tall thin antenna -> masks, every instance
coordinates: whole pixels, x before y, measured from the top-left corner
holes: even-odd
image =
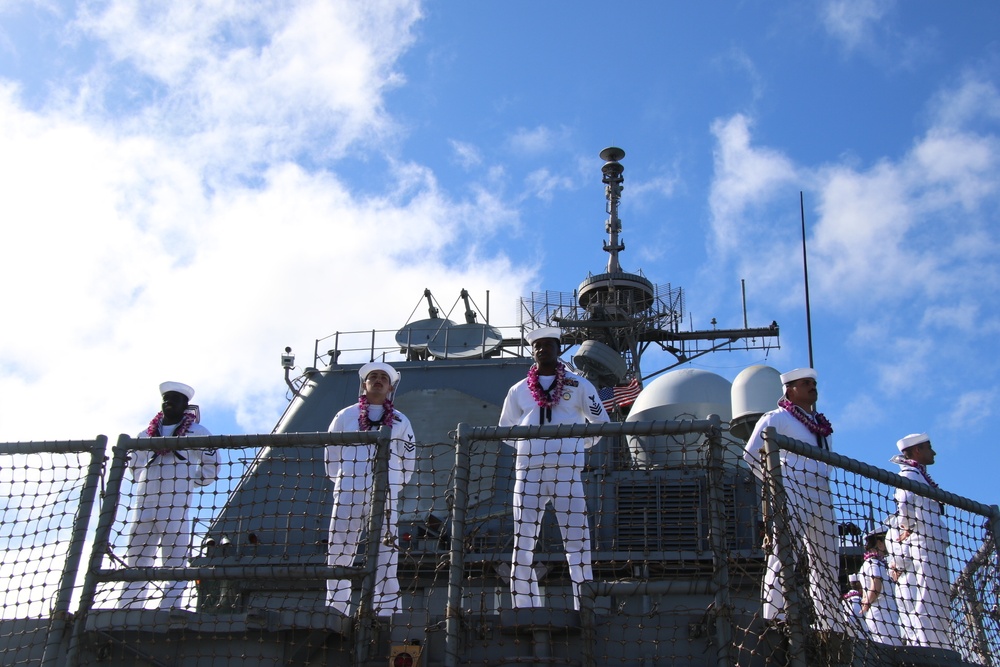
[[[804,199],[802,191],[800,191],[800,203],[802,246],[804,278],[805,292],[805,300],[809,365],[810,368],[814,368],[811,323],[811,315],[807,258],[806,243],[806,234],[804,210]]]

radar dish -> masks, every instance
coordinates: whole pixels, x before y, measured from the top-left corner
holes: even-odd
[[[428,352],[436,358],[445,359],[461,359],[483,357],[488,355],[499,347],[503,340],[502,334],[495,328],[489,325],[480,323],[468,323],[444,328],[438,331],[428,343],[427,348]]]
[[[615,386],[621,382],[627,372],[627,364],[620,354],[606,344],[593,340],[586,340],[581,344],[577,353],[573,358],[574,365],[579,369],[585,377],[599,386]]]
[[[405,350],[418,351],[426,350],[429,342],[440,332],[456,325],[451,320],[438,318],[430,318],[412,322],[402,327],[396,334],[395,339],[398,345]]]

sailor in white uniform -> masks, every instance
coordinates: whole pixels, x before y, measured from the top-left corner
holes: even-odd
[[[902,541],[898,513],[889,517],[885,543],[887,550],[887,562],[889,566],[890,577],[894,582],[901,639],[906,644],[915,644],[916,636],[914,629],[916,621],[913,617],[913,606],[909,596],[914,586],[915,578],[914,568],[909,552],[909,545]]]
[[[886,530],[876,530],[866,536],[864,560],[859,573],[863,594],[861,602],[861,610],[871,637],[874,641],[894,646],[902,646],[895,592],[895,584],[890,575],[890,568],[887,561]]]
[[[943,504],[909,491],[897,489],[895,494],[901,542],[907,550],[913,571],[912,579],[907,581],[906,590],[903,596],[907,602],[913,643],[920,646],[954,649],[950,636],[950,603],[949,599],[950,577],[947,559],[949,535],[945,520]],[[896,442],[899,453],[890,460],[900,465],[900,476],[934,487],[938,487],[928,474],[926,466],[934,464],[936,454],[926,433],[908,435]]]
[[[860,637],[864,634],[860,630],[864,624],[861,609],[861,600],[862,596],[860,579],[857,574],[852,574],[848,576],[849,590],[841,597],[846,623],[846,629],[849,634],[855,637]]]
[[[391,424],[392,433],[388,479],[389,496],[386,500],[382,544],[379,551],[374,589],[373,606],[379,615],[389,615],[401,609],[400,590],[396,574],[398,557],[397,534],[398,501],[403,485],[408,482],[415,469],[416,451],[413,430],[406,416],[394,408],[392,400],[401,376],[389,363],[372,362],[360,367],[361,390],[358,403],[344,408],[335,415],[328,430],[338,432],[378,430],[383,424]],[[333,513],[330,526],[328,565],[350,567],[354,563],[363,530],[367,525],[374,485],[373,467],[376,445],[331,445],[326,448],[325,455],[327,473],[334,485]],[[344,615],[350,615],[351,580],[330,579],[328,583],[328,604]]]
[[[839,560],[837,539],[838,535],[826,464],[782,449],[781,458],[783,480],[788,502],[788,530],[798,553],[804,551],[808,554],[809,570],[809,590],[816,616],[815,629],[843,632],[843,618],[838,587]],[[774,427],[778,433],[827,450],[831,449],[832,425],[823,415],[814,411],[818,395],[815,369],[801,368],[780,375],[785,394],[778,402],[778,408],[764,414],[757,423],[744,451],[744,458],[759,479],[763,480],[766,467],[762,461],[764,442],[762,434],[767,427]],[[764,617],[769,620],[784,620],[784,598],[780,575],[781,566],[775,536],[768,557],[762,591]]]
[[[188,553],[191,529],[187,514],[193,489],[213,482],[217,476],[218,460],[215,450],[137,450],[130,453],[128,469],[133,479],[135,504],[130,521],[126,562],[127,567],[153,567],[158,551],[162,567],[184,567]],[[194,394],[194,388],[180,382],[163,382],[159,387],[162,399],[162,410],[153,419],[146,430],[138,434],[138,438],[197,436],[211,435],[199,422],[197,407],[188,405]],[[128,582],[118,606],[125,608],[143,608],[147,599],[146,582]],[[168,609],[178,604],[186,582],[175,581],[168,584],[159,605],[160,609]]]
[[[512,604],[514,608],[540,607],[545,603],[540,594],[537,574],[533,567],[534,551],[546,507],[551,502],[562,537],[573,588],[574,608],[579,609],[580,584],[593,578],[591,560],[590,534],[585,493],[581,475],[585,460],[585,451],[596,439],[590,438],[523,439],[516,442],[515,483],[513,498],[514,542],[511,578]],[[586,379],[569,371],[559,360],[561,331],[554,326],[530,331],[525,338],[531,345],[535,362],[525,379],[512,386],[506,397],[499,422],[499,426],[590,423],[607,423],[609,419],[595,387]]]

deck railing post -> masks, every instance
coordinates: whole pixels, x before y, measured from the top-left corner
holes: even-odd
[[[112,450],[111,465],[101,503],[100,512],[87,572],[81,592],[80,604],[75,620],[66,663],[69,667],[76,667],[79,656],[79,646],[86,624],[86,618],[93,604],[98,582],[98,574],[110,542],[110,537],[117,509],[130,448],[131,438],[127,435],[121,434]]]
[[[470,459],[470,426],[461,422],[457,428],[455,448],[454,480],[451,507],[451,532],[447,604],[445,614],[446,643],[445,648],[445,667],[458,667],[461,639],[461,606],[463,590],[466,510],[468,503],[468,494]]]
[[[773,426],[764,430],[763,436],[765,441],[764,449],[771,504],[771,513],[773,524],[771,549],[775,549],[780,563],[779,582],[784,600],[784,610],[790,633],[789,642],[789,655],[793,667],[807,667],[805,656],[805,643],[806,629],[794,576],[795,562],[793,543],[788,520],[787,497],[785,493],[780,457],[780,448],[774,438],[777,433]]]

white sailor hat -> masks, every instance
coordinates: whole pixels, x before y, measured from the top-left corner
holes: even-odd
[[[798,380],[806,378],[817,379],[817,374],[815,370],[811,368],[799,368],[780,375],[780,380],[783,386]]]
[[[902,453],[908,448],[926,442],[930,442],[930,438],[928,434],[924,433],[917,434],[911,434],[902,438],[897,441],[897,448]]]
[[[400,379],[400,374],[397,370],[387,363],[383,362],[370,362],[363,365],[359,370],[359,375],[362,383],[370,373],[376,370],[380,370],[384,372],[389,376],[391,384],[395,387],[398,383]]]
[[[159,384],[159,389],[161,397],[168,392],[176,392],[185,396],[190,402],[193,398],[195,391],[191,386],[183,383],[172,381],[167,381]]]
[[[848,581],[852,583],[857,583],[860,581],[858,575],[856,574],[850,574],[848,578]]]
[[[526,333],[525,338],[528,343],[531,344],[538,340],[552,338],[552,339],[561,340],[561,329],[558,327],[541,327]]]

